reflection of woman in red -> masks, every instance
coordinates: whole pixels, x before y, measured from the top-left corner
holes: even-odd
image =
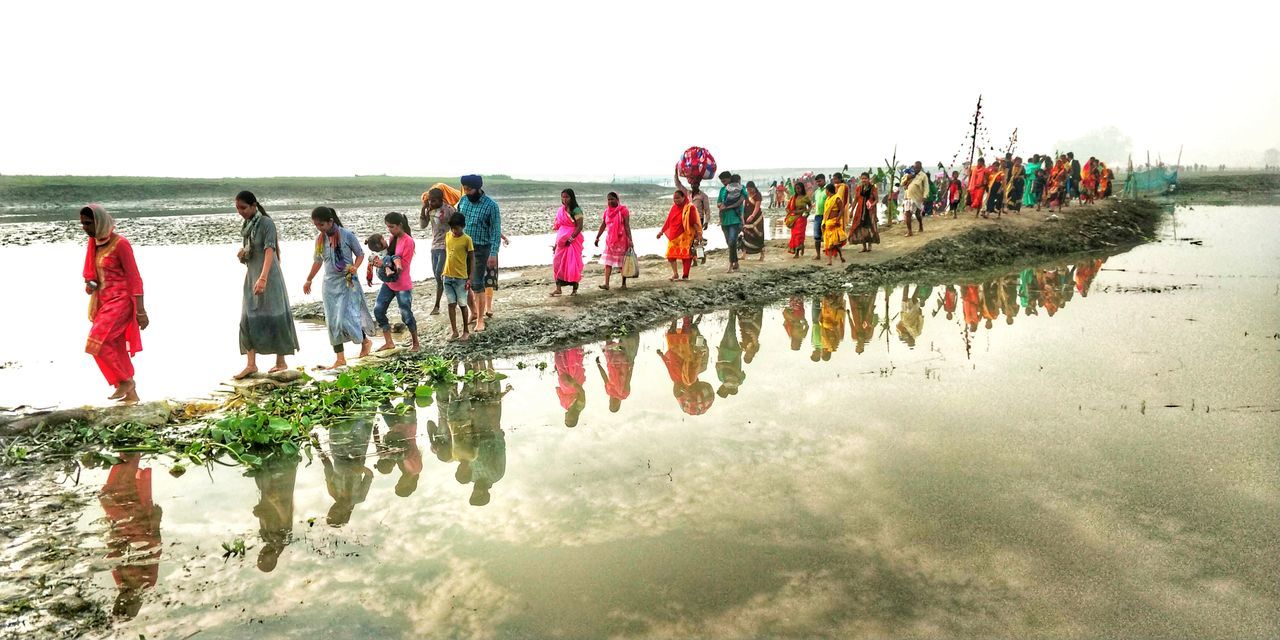
[[[804,301],[802,297],[792,297],[782,312],[784,328],[790,340],[790,347],[792,351],[799,351],[809,332],[809,324],[805,316]]]
[[[955,285],[946,285],[939,301],[940,308],[946,312],[946,319],[949,320],[953,319],[957,308],[958,296]],[[937,310],[932,314],[936,316]]]
[[[151,469],[138,469],[140,456],[136,454],[123,454],[121,463],[112,467],[105,485],[99,494],[100,503],[110,523],[107,545],[107,558],[121,558],[120,563],[111,571],[119,592],[113,610],[114,615],[130,619],[136,616],[141,606],[141,592],[157,584],[161,548],[160,525],[162,509],[152,503],[151,484]]]
[[[558,385],[557,392],[562,408],[566,409],[565,426],[571,428],[577,426],[581,412],[585,408],[586,398],[585,388],[586,376],[584,361],[585,353],[582,347],[576,347],[556,352],[555,357],[555,369],[558,375]]]

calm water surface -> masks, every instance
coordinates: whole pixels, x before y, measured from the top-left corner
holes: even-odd
[[[117,607],[116,637],[313,637],[1269,637],[1280,627],[1280,484],[1275,473],[1280,463],[1280,209],[1196,209],[1168,220],[1157,242],[1106,260],[1084,259],[991,279],[792,299],[775,308],[738,310],[678,320],[670,327],[516,361],[470,363],[509,375],[502,381],[441,388],[436,403],[406,414],[360,420],[329,431],[315,461],[277,463],[253,475],[222,467],[170,478],[162,461],[146,459],[81,475],[102,498],[82,516],[82,526],[101,533],[102,559],[94,566],[98,598]],[[223,561],[220,544],[240,537],[249,545],[246,558]]]

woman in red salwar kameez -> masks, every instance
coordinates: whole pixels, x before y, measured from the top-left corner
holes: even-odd
[[[86,344],[86,352],[93,356],[108,383],[117,389],[109,399],[131,404],[138,401],[131,358],[142,349],[140,331],[150,324],[143,303],[143,285],[129,241],[114,232],[114,221],[101,205],[91,204],[81,208],[79,215],[82,228],[90,238],[83,272],[86,293],[91,296],[88,315],[92,325]]]

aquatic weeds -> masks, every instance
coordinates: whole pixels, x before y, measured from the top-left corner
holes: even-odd
[[[38,428],[16,437],[4,447],[2,463],[10,465],[35,460],[67,459],[78,456],[82,465],[89,467],[118,464],[125,453],[158,454],[174,458],[170,473],[176,477],[185,474],[188,464],[200,466],[225,460],[256,470],[275,456],[310,456],[318,440],[313,431],[378,411],[404,413],[413,405],[430,406],[435,386],[460,382],[493,382],[507,377],[489,370],[471,370],[459,375],[457,363],[435,355],[418,359],[405,358],[350,369],[329,380],[308,379],[303,385],[273,389],[258,395],[245,396],[241,404],[220,418],[195,423],[167,425],[158,428],[131,422],[105,427],[76,422],[56,427]]]
[[[245,541],[241,538],[236,538],[234,541],[221,543],[221,548],[225,551],[222,555],[224,562],[233,557],[238,557],[243,558],[250,547],[246,546]]]

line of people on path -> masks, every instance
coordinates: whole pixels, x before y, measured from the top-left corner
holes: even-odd
[[[773,184],[772,198],[787,192],[785,226],[790,230],[789,251],[797,259],[807,252],[806,232],[812,228],[814,259],[845,262],[844,247],[852,242],[868,253],[881,240],[877,207],[884,203],[887,220],[893,221],[900,197],[908,236],[923,232],[924,218],[944,209],[956,215],[966,204],[983,216],[1032,205],[1062,208],[1070,198],[1086,203],[1110,196],[1115,175],[1094,157],[1082,165],[1068,152],[1050,164],[1048,156],[1036,155],[1025,165],[1015,156],[986,164],[982,157],[963,174],[930,176],[917,161],[884,196],[868,171],[851,186],[838,171],[828,184],[824,175]],[[331,206],[314,208],[310,217],[317,231],[311,269],[302,291],[309,294],[318,276],[327,327],[335,358],[329,369],[347,365],[344,344],[358,343],[361,358],[373,351],[375,335],[383,337],[379,351],[397,348],[387,312],[393,300],[409,333],[411,350],[420,349],[419,326],[412,308],[415,241],[407,215],[392,211],[383,218],[389,235],[374,234],[362,245]],[[423,194],[419,228],[432,234],[430,258],[437,291],[431,315],[439,314],[442,297],[448,305],[450,340],[467,340],[492,318],[500,248],[509,241],[502,232],[500,207],[484,190],[481,175],[461,176],[461,190],[439,182]],[[141,331],[148,326],[141,276],[128,241],[115,232],[114,219],[98,204],[80,209],[80,224],[90,239],[83,272],[92,325],[86,347],[114,391],[109,399],[130,403],[139,400],[131,358],[142,349]],[[275,223],[253,193],[243,190],[233,199],[242,223],[239,259],[246,267],[238,345],[247,362],[235,380],[259,373],[258,354],[275,356],[270,372],[282,371],[299,346],[280,262],[280,244]],[[711,202],[696,180],[686,187],[677,171],[673,204],[656,238],[666,237],[671,281],[688,281],[693,262],[706,262],[706,230],[714,221],[720,224],[728,249],[728,272],[738,271],[741,254],[765,257],[764,196],[755,183],[722,171],[713,220]],[[553,223],[553,296],[578,294],[584,266],[585,215],[573,189],[564,189]],[[594,244],[603,240],[604,290],[610,289],[616,272],[624,289],[639,270],[629,211],[616,193],[609,193]],[[364,287],[379,287],[371,315],[359,275],[364,265]]]

